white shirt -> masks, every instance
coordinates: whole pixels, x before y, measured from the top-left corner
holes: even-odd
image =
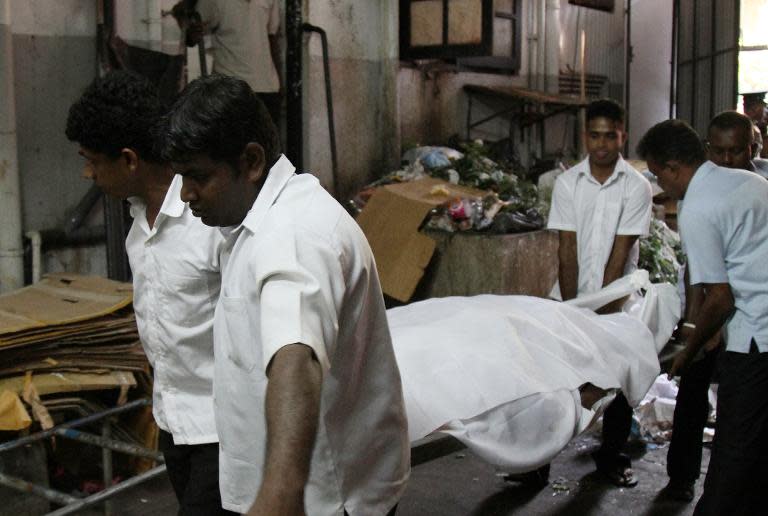
[[[269,36],[277,33],[280,26],[280,14],[279,3],[275,0],[200,0],[197,5],[197,9],[203,21],[209,24],[213,42],[214,72],[239,78],[246,81],[256,93],[271,93],[279,91],[279,80],[270,49]]]
[[[265,370],[274,354],[285,345],[302,343],[312,348],[322,366],[323,376],[319,422],[305,498],[308,516],[333,515],[384,515],[399,501],[409,474],[409,444],[400,377],[391,342],[383,298],[371,250],[359,226],[310,174],[296,175],[290,162],[283,155],[270,171],[264,186],[241,225],[223,231],[229,239],[222,257],[222,290],[215,317],[215,405],[220,441],[220,485],[224,509],[246,513],[254,501],[262,479],[266,447],[265,399],[267,383]]]
[[[213,316],[220,288],[219,249],[223,239],[219,230],[203,225],[180,198],[182,179],[177,174],[172,181],[153,227],[149,228],[146,216],[146,205],[138,198],[129,199],[134,220],[126,240],[126,248],[133,274],[134,308],[139,333],[145,352],[154,369],[153,414],[159,427],[172,434],[175,444],[196,444],[217,442],[212,396],[213,362]]]
[[[591,175],[589,157],[557,177],[553,191],[548,223],[549,229],[577,232],[578,287],[577,294],[581,295],[598,291],[603,285],[603,277],[616,235],[634,235],[643,236],[648,234],[652,212],[652,197],[650,182],[620,156],[611,175],[602,185]],[[639,243],[636,242],[629,254],[623,275],[636,271],[639,254]],[[560,297],[559,284],[555,284],[552,297]]]
[[[761,352],[768,352],[768,237],[768,182],[751,172],[719,167],[708,160],[698,168],[688,186],[678,219],[683,246],[688,258],[690,284],[728,283],[734,296],[735,310],[726,325],[726,350],[747,353],[753,338]]]

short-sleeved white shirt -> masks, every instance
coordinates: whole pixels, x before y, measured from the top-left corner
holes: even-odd
[[[279,2],[275,0],[199,0],[196,8],[201,15],[202,20],[209,25],[212,37],[214,62],[213,67],[214,72],[239,78],[247,82],[256,93],[273,93],[279,91],[279,80],[270,49],[269,36],[277,33],[280,27],[280,15]]]
[[[602,288],[604,273],[616,235],[648,235],[652,210],[652,197],[650,182],[620,156],[611,175],[602,185],[592,176],[588,158],[558,176],[553,191],[548,223],[549,229],[577,232],[578,295],[594,292]],[[624,275],[636,270],[639,256],[639,245],[636,241],[628,257]],[[559,284],[555,284],[552,296],[560,298]]]
[[[680,232],[684,250],[687,254],[689,275],[691,284],[729,283],[734,297],[735,311],[726,324],[726,350],[747,353],[753,338],[761,352],[768,352],[768,248],[768,181],[750,172],[719,167],[708,161],[699,167],[688,186],[678,217]]]
[[[264,186],[241,225],[221,230],[228,238],[222,257],[222,290],[215,317],[215,408],[220,441],[220,485],[224,509],[246,513],[254,501],[262,479],[265,456],[266,423],[264,410],[267,382],[266,369],[273,355],[286,344],[301,343],[311,347],[322,365],[323,375],[319,424],[305,496],[307,515],[385,514],[399,501],[409,474],[409,445],[401,382],[391,342],[383,298],[371,249],[358,225],[320,185],[316,178],[308,174],[296,175],[290,162],[283,155],[270,171]]]
[[[213,405],[213,318],[220,287],[219,249],[224,239],[217,229],[206,226],[193,216],[189,207],[180,199],[181,177],[175,175],[153,226],[149,227],[146,216],[146,206],[141,199],[132,198],[130,211],[134,220],[126,240],[126,249],[133,274],[134,308],[139,334],[146,354],[154,369],[153,398],[153,414],[159,427],[172,434],[175,444],[197,444],[217,442]]]

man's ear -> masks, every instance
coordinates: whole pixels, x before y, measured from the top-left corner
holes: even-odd
[[[131,173],[135,173],[138,167],[139,163],[139,157],[133,149],[127,148],[122,148],[121,151],[121,158],[124,159],[128,168]]]
[[[259,183],[266,173],[266,158],[264,150],[262,146],[255,142],[250,142],[245,147],[241,156],[241,163],[244,168],[245,173],[248,174],[248,179],[254,183]]]

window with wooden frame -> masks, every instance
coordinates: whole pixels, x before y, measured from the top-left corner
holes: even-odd
[[[457,60],[461,65],[518,71],[520,56],[520,0],[400,0],[400,59],[440,59]]]

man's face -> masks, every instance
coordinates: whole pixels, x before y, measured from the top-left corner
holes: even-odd
[[[752,120],[757,123],[763,123],[766,119],[766,104],[763,102],[754,102],[748,106],[744,106],[744,113]]]
[[[622,124],[603,117],[599,117],[591,120],[587,123],[586,140],[586,149],[589,155],[590,163],[599,166],[610,166],[616,163],[625,140],[625,135]]]
[[[250,209],[258,191],[258,186],[251,181],[246,166],[237,171],[230,163],[214,161],[207,155],[196,155],[189,161],[182,163],[172,163],[173,170],[184,178],[181,193],[181,199],[189,204],[194,216],[199,217],[203,223],[209,226],[219,226],[224,227],[237,225],[241,223]]]
[[[717,165],[722,167],[740,169],[749,169],[750,165],[752,145],[752,134],[739,128],[721,129],[713,126],[708,132],[707,153],[708,159]]]
[[[136,184],[135,171],[132,171],[124,155],[114,158],[102,153],[94,151],[81,147],[78,153],[86,160],[81,177],[90,179],[106,194],[123,199],[139,194]]]
[[[673,168],[667,163],[660,163],[650,158],[647,161],[648,168],[656,177],[659,185],[667,195],[674,199],[681,199],[684,197],[686,185],[682,182],[679,170]]]

